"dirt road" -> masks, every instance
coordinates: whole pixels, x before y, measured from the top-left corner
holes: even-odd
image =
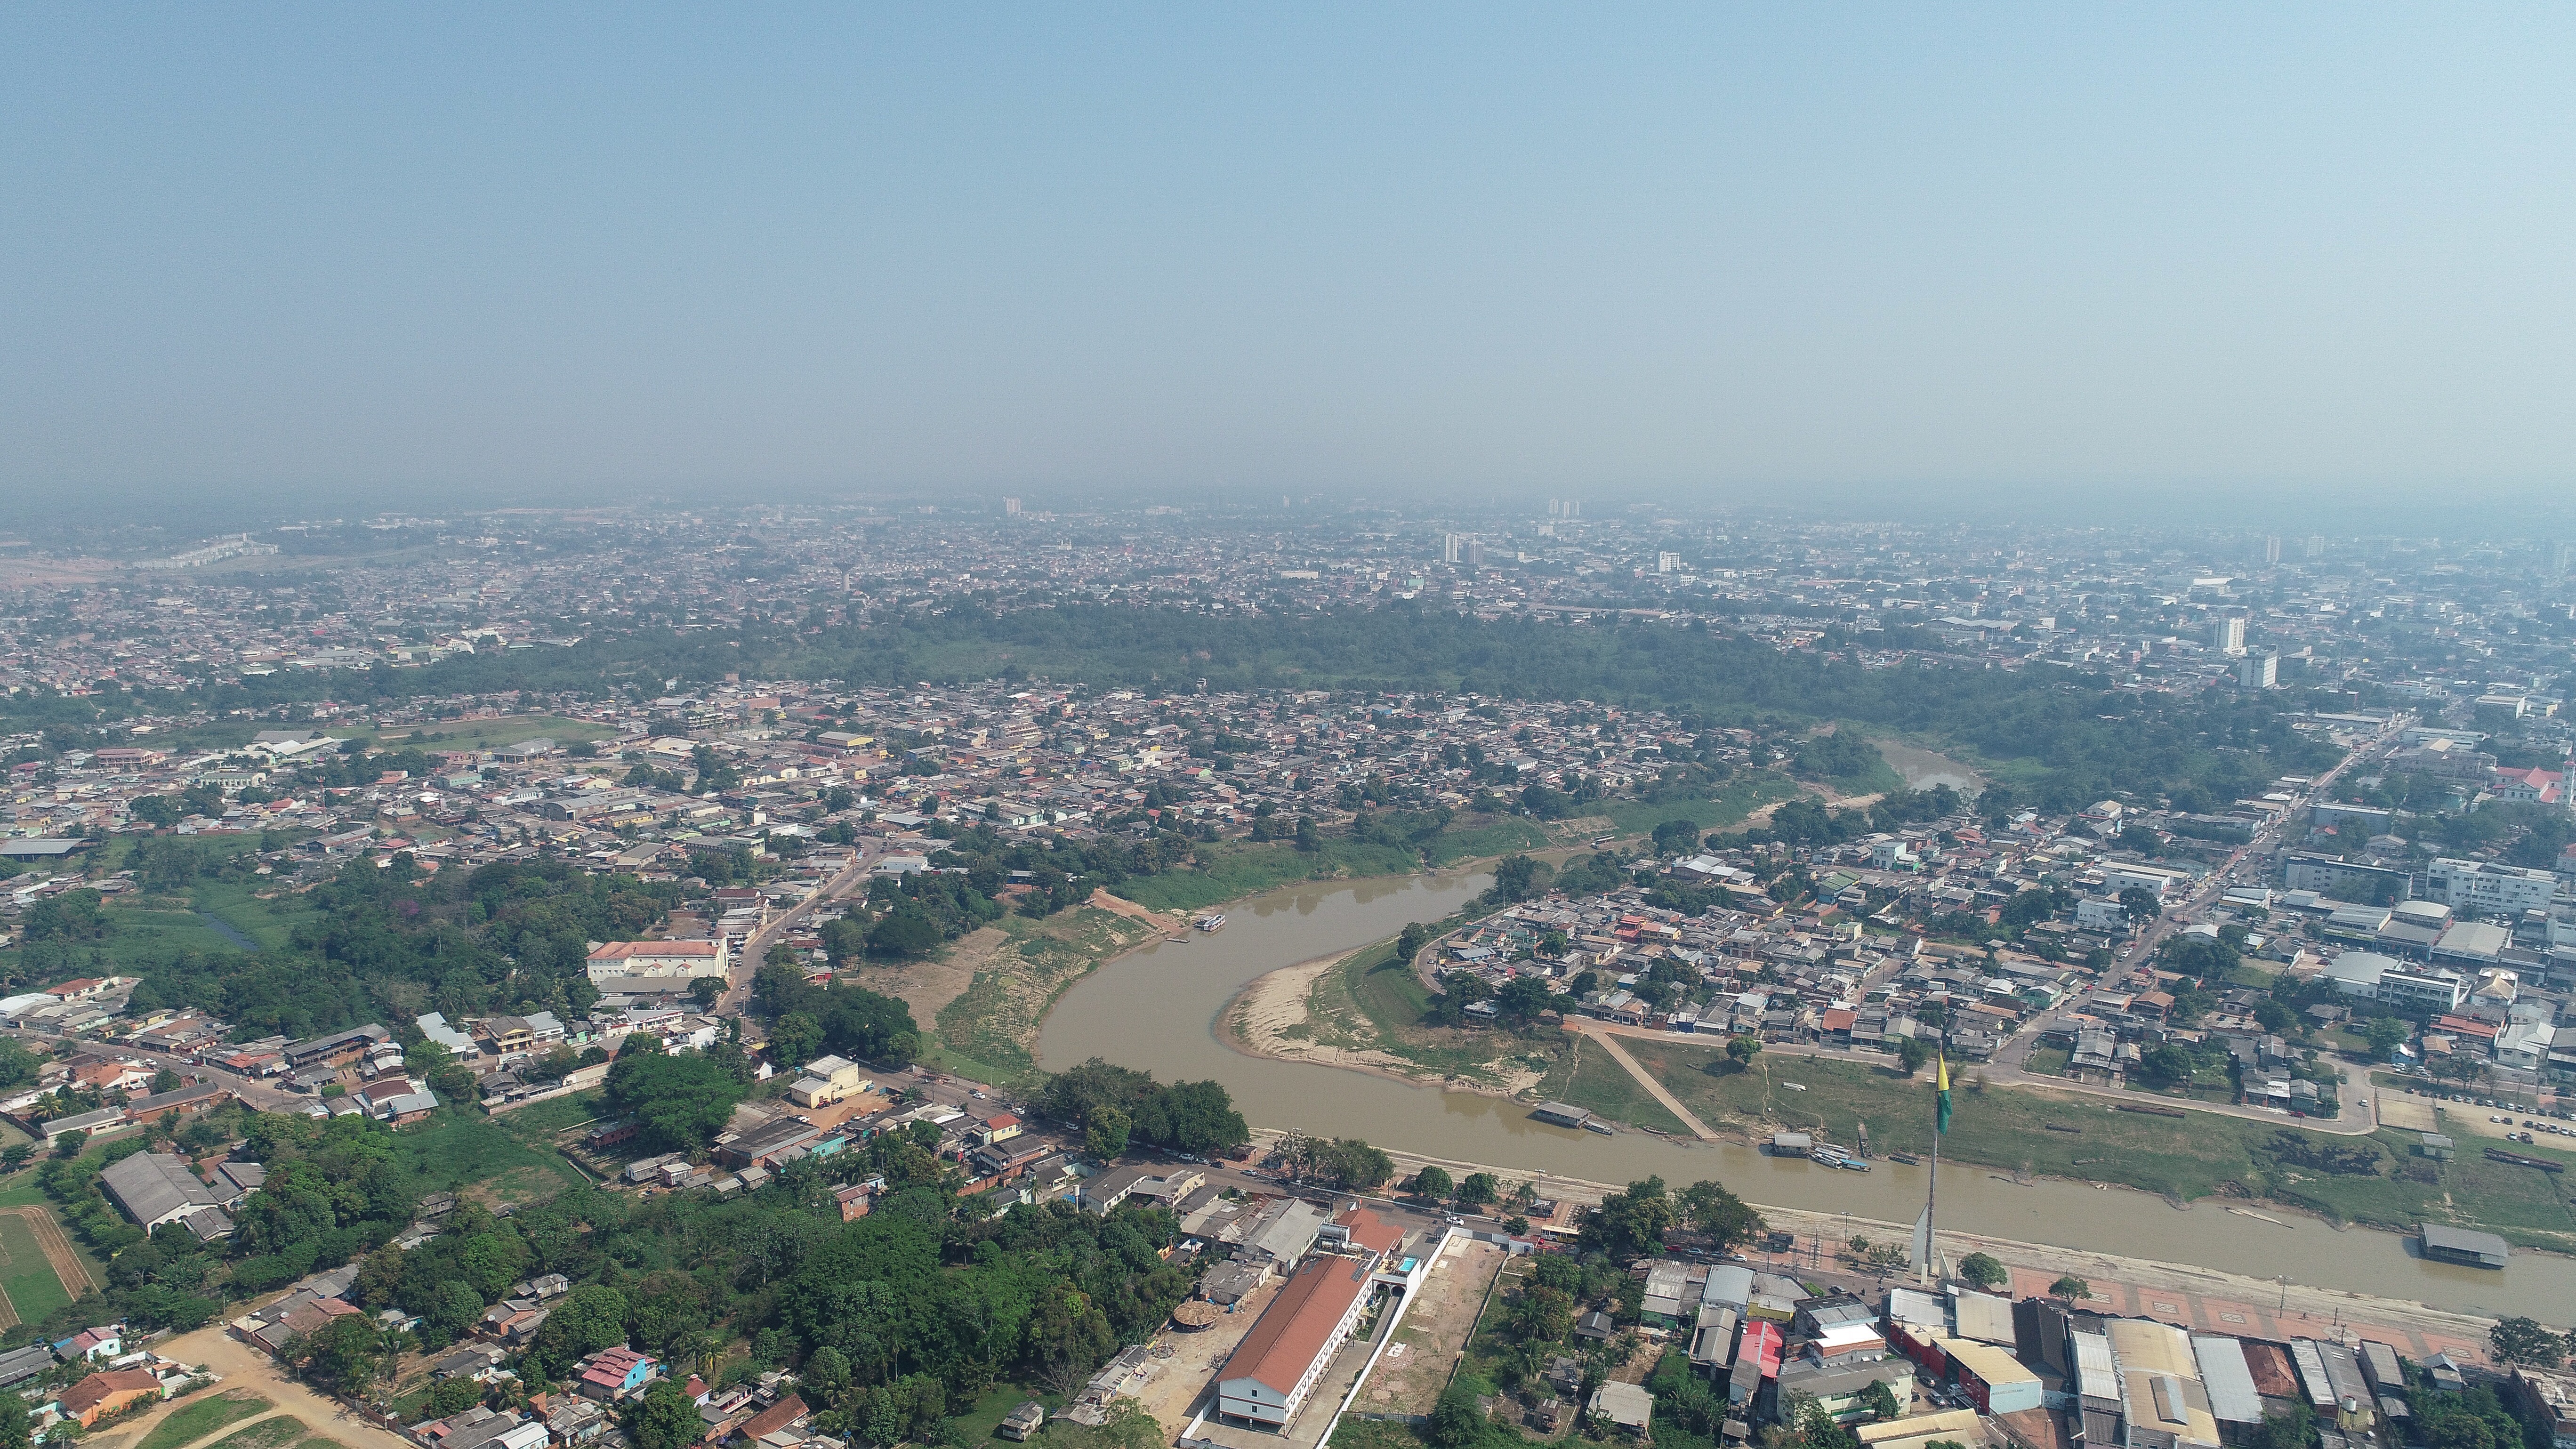
[[[290,1378],[268,1354],[241,1342],[217,1325],[169,1340],[156,1348],[165,1356],[192,1365],[203,1365],[222,1377],[225,1389],[244,1389],[267,1398],[282,1411],[301,1420],[315,1432],[354,1449],[417,1449],[408,1440],[348,1410],[345,1406]],[[118,1424],[118,1432],[136,1443],[171,1407],[161,1406]],[[179,1403],[195,1402],[195,1395]]]
[[[1568,1018],[1567,1028],[1597,1043],[1642,1086],[1703,1141],[1715,1141],[1720,1139],[1671,1092],[1622,1048],[1604,1024]]]

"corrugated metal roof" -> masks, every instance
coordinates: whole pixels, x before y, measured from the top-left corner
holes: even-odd
[[[2222,1423],[2258,1423],[2263,1417],[2261,1400],[2239,1340],[2231,1337],[2194,1335],[2190,1341],[2213,1416]]]

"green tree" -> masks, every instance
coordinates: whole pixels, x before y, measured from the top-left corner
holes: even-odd
[[[1759,1037],[1748,1034],[1734,1036],[1728,1041],[1725,1048],[1725,1056],[1739,1069],[1747,1068],[1762,1049],[1762,1043]]]
[[[1495,1202],[1499,1194],[1499,1184],[1491,1173],[1475,1172],[1458,1181],[1455,1197],[1460,1204],[1481,1207]]]
[[[920,957],[937,948],[944,937],[937,922],[917,903],[907,898],[899,902],[869,929],[868,944],[871,953],[880,957],[907,959]]]
[[[1869,1412],[1876,1420],[1885,1421],[1897,1418],[1901,1411],[1893,1392],[1885,1380],[1873,1380],[1857,1397],[1857,1405]]]
[[[1455,1186],[1449,1173],[1435,1165],[1426,1165],[1415,1174],[1413,1188],[1418,1195],[1436,1200],[1444,1200],[1452,1194]]]
[[[2133,924],[2140,924],[2157,918],[2162,912],[2161,902],[2155,894],[2142,887],[2132,886],[2122,890],[2116,898],[2123,913]]]
[[[1898,1047],[1899,1062],[1906,1076],[1913,1077],[1934,1059],[1935,1051],[1931,1044],[1923,1039],[1915,1037],[1904,1037],[1899,1040]]]
[[[2092,1297],[2088,1280],[2079,1276],[2068,1274],[2056,1279],[2050,1286],[2049,1292],[2054,1295],[2080,1301]]]
[[[109,930],[109,923],[102,909],[102,896],[99,891],[83,887],[42,899],[27,907],[21,917],[21,933],[26,943],[90,940],[105,936]]]
[[[1105,1162],[1118,1158],[1128,1148],[1131,1122],[1128,1114],[1114,1107],[1103,1106],[1095,1110],[1088,1119],[1085,1135],[1086,1149],[1095,1157]]]
[[[726,1124],[745,1091],[743,1084],[711,1059],[693,1054],[671,1055],[650,1051],[637,1054],[620,1053],[607,1076],[607,1100],[611,1111],[635,1118],[648,1145],[675,1152],[702,1149]]]
[[[1508,903],[1528,900],[1537,893],[1537,879],[1538,863],[1525,855],[1513,854],[1502,859],[1494,868],[1494,889],[1500,898]]]
[[[1420,922],[1408,922],[1399,933],[1395,946],[1397,959],[1409,965],[1420,952],[1431,936],[1429,932]]]
[[[2175,1043],[2168,1043],[2153,1048],[2141,1055],[2140,1071],[2148,1080],[2170,1084],[2190,1081],[2196,1070],[2196,1062],[2189,1050]]]
[[[677,1384],[666,1378],[652,1383],[644,1393],[630,1403],[621,1423],[628,1439],[638,1449],[687,1449],[702,1437],[706,1427],[699,1417],[697,1404]]]
[[[2514,1316],[2499,1320],[2490,1331],[2490,1348],[2500,1362],[2530,1365],[2539,1368],[2556,1368],[2565,1360],[2568,1345],[2561,1336],[2528,1317]]]
[[[769,1029],[768,1048],[772,1059],[782,1067],[798,1067],[820,1055],[824,1033],[821,1023],[809,1013],[793,1012],[779,1018]]]
[[[1513,1332],[1521,1341],[1533,1343],[1555,1343],[1563,1341],[1573,1326],[1575,1300],[1567,1291],[1537,1283],[1532,1283],[1519,1291],[1511,1306],[1509,1320]]]
[[[176,798],[167,796],[145,796],[133,800],[129,806],[129,815],[157,828],[168,828],[177,824],[182,817],[181,804]]]
[[[471,1378],[458,1377],[439,1381],[432,1386],[428,1401],[430,1412],[439,1417],[458,1415],[484,1401],[485,1385]]]
[[[1958,1263],[1957,1272],[1961,1279],[1982,1290],[1992,1292],[2005,1285],[2009,1278],[2008,1270],[1995,1258],[1982,1252],[1970,1253]]]
[[[1625,1191],[1611,1193],[1585,1214],[1580,1231],[1583,1244],[1620,1260],[1659,1251],[1665,1234],[1675,1224],[1676,1210],[1665,1183],[1658,1176],[1631,1183]]]
[[[730,984],[724,976],[710,975],[694,978],[690,983],[690,992],[693,1000],[702,1010],[713,1007]]]
[[[302,1361],[301,1373],[310,1381],[332,1392],[354,1396],[361,1394],[375,1376],[382,1345],[373,1323],[360,1313],[338,1317],[302,1340],[288,1358]]]
[[[1704,1179],[1683,1188],[1676,1198],[1679,1217],[1690,1229],[1712,1239],[1717,1251],[1726,1251],[1750,1240],[1767,1225],[1758,1211],[1720,1183]]]
[[[2370,1018],[2363,1025],[2363,1037],[2374,1057],[2384,1060],[2392,1058],[2396,1048],[2404,1043],[2410,1036],[2410,1029],[2402,1020],[2383,1016]]]

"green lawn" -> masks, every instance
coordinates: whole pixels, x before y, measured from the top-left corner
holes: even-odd
[[[136,1445],[134,1449],[181,1449],[231,1424],[267,1411],[273,1406],[269,1400],[244,1390],[229,1390],[219,1394],[199,1398],[172,1410]]]
[[[1292,842],[1254,843],[1244,839],[1202,843],[1194,852],[1199,865],[1154,876],[1130,878],[1118,888],[1118,894],[1154,910],[1194,910],[1230,902],[1284,886],[1319,880],[1410,874],[1423,869],[1419,853],[1401,846],[1360,844],[1328,834],[1315,852],[1300,852]]]
[[[282,1449],[308,1439],[311,1434],[310,1427],[291,1415],[278,1415],[249,1425],[216,1442],[210,1449]]]
[[[994,1387],[952,1417],[959,1432],[959,1443],[974,1444],[986,1441],[1003,1442],[995,1432],[1001,1420],[1020,1405],[1033,1399],[1043,1403],[1051,1413],[1065,1402],[1063,1395],[1026,1389],[1016,1385],[1005,1383]]]
[[[1764,806],[1799,793],[1794,784],[1779,775],[1766,774],[1737,779],[1709,795],[1656,802],[1620,800],[1597,802],[1583,807],[1588,815],[1608,818],[1615,833],[1630,834],[1650,832],[1655,825],[1674,819],[1690,820],[1702,832],[1738,824]]]
[[[1425,1022],[1432,995],[1408,964],[1398,959],[1392,942],[1382,942],[1348,955],[1318,978],[1311,992],[1308,1024],[1316,1040],[1352,1049],[1381,1051],[1443,1076],[1490,1083],[1496,1080],[1491,1064],[1499,1057],[1523,1051],[1547,1053],[1559,1049],[1560,1033],[1518,1037],[1492,1029],[1439,1027]]]
[[[2414,1134],[2386,1130],[2358,1139],[2298,1131],[2290,1124],[2195,1111],[2180,1119],[2117,1111],[2110,1099],[2024,1088],[1977,1090],[1973,1068],[1955,1077],[1953,1121],[1943,1155],[1998,1168],[2125,1185],[2185,1200],[2234,1191],[2289,1202],[2338,1219],[2401,1230],[2425,1220],[2484,1228],[2529,1246],[2576,1250],[2576,1216],[2559,1176],[2484,1160],[2479,1139],[2463,1138],[2459,1159],[2439,1166],[2413,1155]],[[1757,1133],[1784,1128],[1814,1131],[1834,1142],[1852,1145],[1859,1121],[1869,1122],[1873,1151],[1922,1151],[1930,1136],[1933,1101],[1928,1076],[1904,1081],[1893,1069],[1825,1058],[1764,1055],[1748,1070],[1708,1070],[1726,1059],[1717,1047],[1623,1038],[1628,1051],[1707,1123],[1730,1121]],[[2283,1132],[2318,1149],[2364,1143],[2378,1149],[2374,1173],[2339,1173],[2280,1157],[2270,1146]],[[1541,1090],[1611,1116],[1617,1085],[1590,1070],[1586,1068],[1560,1091],[1554,1078]],[[2518,1145],[2514,1150],[2576,1165],[2576,1153]]]
[[[1623,1067],[1596,1043],[1576,1039],[1571,1043],[1535,1091],[1540,1098],[1584,1107],[1607,1120],[1679,1133],[1688,1130]],[[1638,1043],[1624,1040],[1622,1045],[1632,1051]]]
[[[22,1321],[34,1323],[72,1301],[72,1295],[64,1286],[42,1252],[26,1219],[15,1214],[0,1216],[0,1290],[5,1292]]]
[[[286,946],[295,927],[316,917],[305,896],[291,893],[270,901],[256,898],[256,891],[272,888],[264,882],[236,881],[202,881],[191,891],[195,909],[217,916],[264,949],[277,949]]]
[[[505,1119],[489,1118],[472,1109],[448,1108],[397,1134],[402,1161],[415,1175],[415,1187],[421,1193],[482,1188],[504,1201],[524,1203],[549,1197],[567,1188],[591,1186],[557,1151],[533,1144],[501,1125]]]

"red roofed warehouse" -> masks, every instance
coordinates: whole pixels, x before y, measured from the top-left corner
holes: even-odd
[[[1276,1428],[1284,1427],[1297,1413],[1356,1322],[1367,1299],[1371,1280],[1369,1262],[1325,1254],[1312,1259],[1288,1282],[1227,1361],[1218,1376],[1218,1415],[1221,1419]]]

